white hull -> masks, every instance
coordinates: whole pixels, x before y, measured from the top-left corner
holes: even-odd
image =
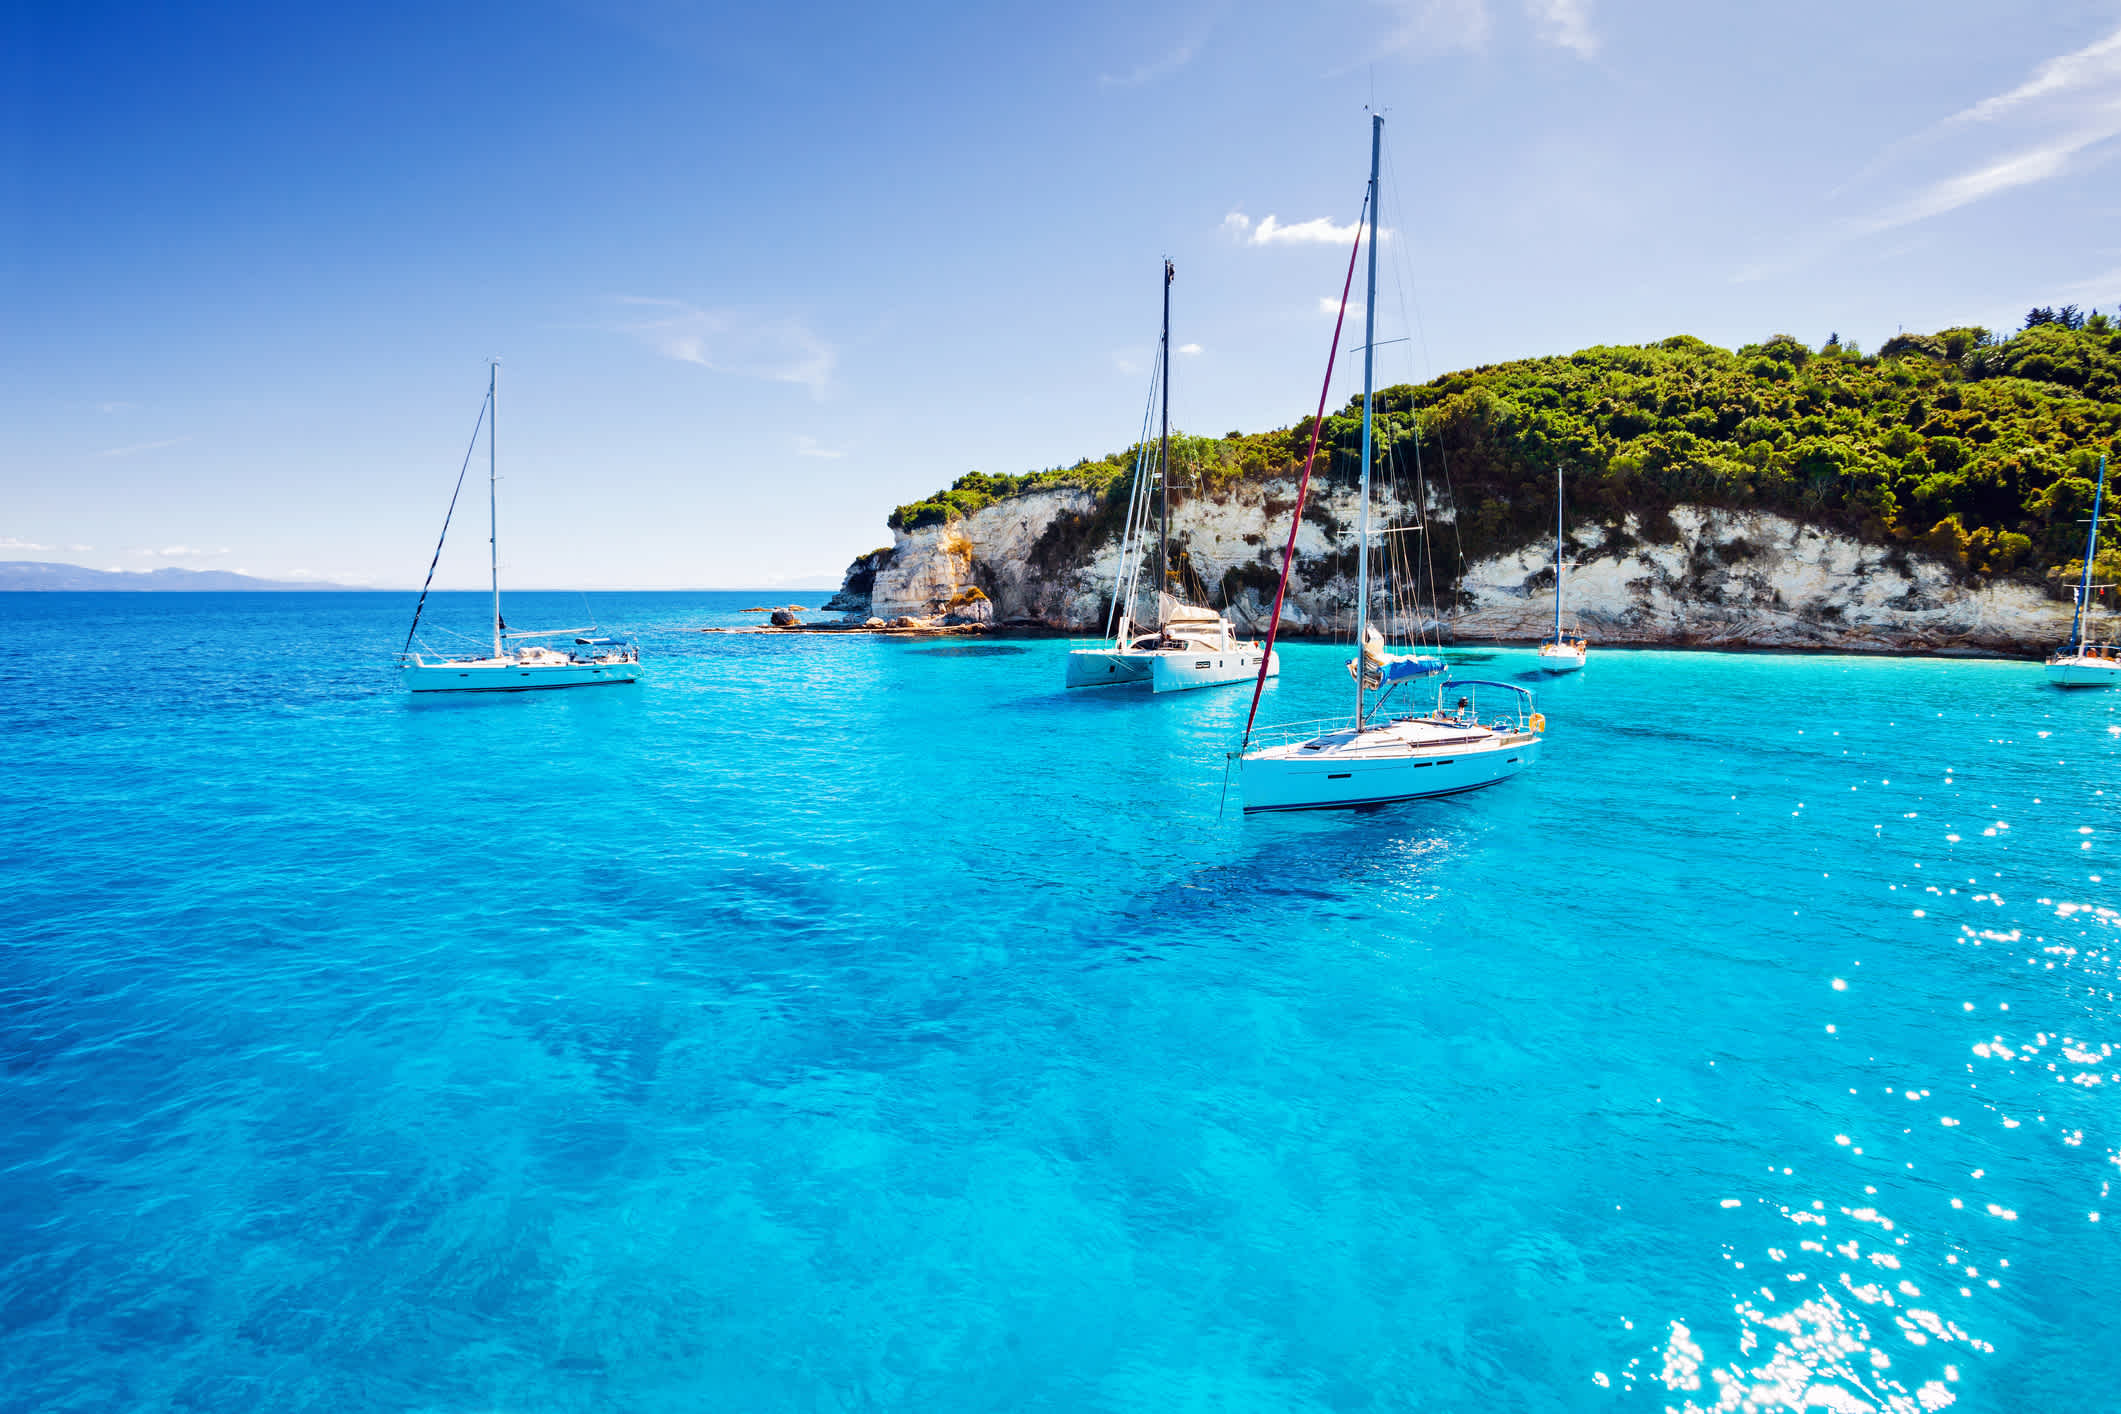
[[[1076,649],[1069,652],[1066,675],[1066,688],[1082,688],[1144,684],[1150,680],[1152,654],[1128,649]]]
[[[1579,650],[1542,647],[1539,653],[1539,666],[1541,671],[1556,674],[1579,671],[1585,667],[1588,653]]]
[[[508,660],[412,662],[401,667],[402,683],[409,692],[507,692],[632,683],[640,676],[638,662],[545,664],[525,663]]]
[[[2046,665],[2047,678],[2052,684],[2068,687],[2108,687],[2121,685],[2121,659],[2081,655],[2051,658]]]
[[[1346,727],[1303,742],[1278,745],[1244,757],[1240,764],[1245,813],[1355,807],[1449,795],[1474,790],[1508,779],[1536,762],[1543,739],[1532,732],[1502,732],[1423,719],[1409,719],[1356,732]]]
[[[1230,650],[1184,651],[1161,651],[1152,655],[1151,686],[1154,693],[1173,692],[1226,684],[1255,681],[1259,678],[1262,656],[1256,648]],[[1266,654],[1266,676],[1275,678],[1279,671],[1278,654]]]

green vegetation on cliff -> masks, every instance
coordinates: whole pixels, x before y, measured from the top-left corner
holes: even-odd
[[[2078,565],[2099,453],[2121,428],[2121,328],[2067,308],[2032,310],[2024,330],[2003,339],[1973,327],[1897,337],[1871,356],[1833,337],[1818,351],[1785,334],[1731,352],[1687,336],[1487,366],[1380,391],[1377,457],[1407,463],[1420,425],[1420,452],[1433,482],[1449,481],[1468,557],[1516,547],[1549,533],[1554,466],[1569,470],[1571,515],[1614,521],[1631,512],[1651,539],[1666,531],[1677,503],[1768,509],[1879,541],[1919,544],[1976,573],[2073,573]],[[1309,442],[1308,418],[1267,433],[1176,439],[1177,483],[1211,495],[1234,483],[1291,475]],[[1021,477],[968,474],[944,492],[892,512],[894,529],[940,523],[1020,492],[1068,484],[1121,497],[1132,450]],[[1351,482],[1359,470],[1360,398],[1327,418],[1319,476]]]

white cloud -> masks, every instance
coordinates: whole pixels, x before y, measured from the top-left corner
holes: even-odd
[[[1998,194],[2055,177],[2069,169],[2069,159],[2086,148],[2121,133],[2121,121],[2109,127],[2071,133],[1933,183],[1899,203],[1857,224],[1859,234],[1873,234],[1942,214]]]
[[[2121,135],[2121,29],[2087,46],[2041,63],[2025,82],[1961,109],[1914,138],[1891,145],[1866,172],[1866,178],[1919,160],[1922,150],[1943,150],[1961,164],[1970,148],[1978,155],[1971,164],[1929,180],[1850,226],[1852,234],[1869,235],[1935,217],[2000,194],[2055,179],[2082,167],[2091,150]]]
[[[1099,83],[1104,86],[1135,86],[1168,76],[1189,64],[1198,52],[1200,45],[1197,39],[1187,39],[1162,58],[1139,66],[1124,75],[1105,74],[1100,76]]]
[[[70,552],[77,553],[87,553],[93,551],[94,546],[85,544],[71,544],[66,547]]]
[[[1204,351],[1199,343],[1189,343],[1178,347],[1177,352],[1182,355],[1199,355]]]
[[[176,544],[159,548],[145,548],[132,552],[156,558],[177,559],[215,558],[228,555],[232,551],[227,547],[207,549]]]
[[[1381,47],[1382,52],[1408,51],[1422,56],[1458,51],[1477,51],[1485,47],[1492,28],[1485,0],[1378,0],[1388,10],[1394,13],[1398,20]]]
[[[1329,297],[1319,297],[1318,302],[1319,313],[1330,317],[1338,315],[1341,309],[1341,302],[1337,299]],[[1364,302],[1350,298],[1346,306],[1349,319],[1360,320],[1364,311]]]
[[[1591,25],[1591,0],[1525,0],[1526,13],[1533,20],[1538,38],[1544,43],[1568,50],[1587,60],[1595,57],[1601,44]]]
[[[2042,100],[2058,98],[2089,89],[2112,86],[2121,76],[2121,30],[2117,32],[2084,48],[2046,61],[2035,70],[2034,76],[2016,88],[1984,100],[1952,116],[1947,123],[1986,122]]]
[[[620,303],[661,313],[620,326],[624,330],[668,358],[735,375],[799,384],[820,395],[830,383],[836,367],[837,351],[796,318],[733,310],[704,309],[677,300],[627,296]]]
[[[117,401],[104,401],[97,405],[99,412],[108,415],[133,410],[137,405],[129,402]]]
[[[1260,222],[1250,235],[1250,243],[1256,245],[1317,243],[1330,244],[1345,244],[1353,241],[1357,231],[1355,223],[1340,226],[1323,217],[1296,223],[1282,224],[1272,213]]]
[[[125,457],[177,445],[189,439],[180,437],[107,449],[98,453],[98,456],[108,458]]]
[[[9,537],[0,537],[0,550],[45,551],[53,549],[54,547],[11,536]]]
[[[826,459],[839,459],[845,455],[844,450],[828,449],[820,446],[814,438],[808,435],[798,435],[796,442],[796,451],[798,456]]]
[[[1239,211],[1232,211],[1225,215],[1220,229],[1223,234],[1241,244],[1255,245],[1302,244],[1322,244],[1345,245],[1355,239],[1359,223],[1339,225],[1324,217],[1284,224],[1273,213],[1254,225],[1250,217]],[[1380,241],[1392,239],[1393,228],[1384,227],[1378,233]]]

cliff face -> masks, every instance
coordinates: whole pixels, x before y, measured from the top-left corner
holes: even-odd
[[[1890,651],[1918,649],[2031,654],[2066,637],[2071,607],[2018,580],[1974,580],[1925,553],[1819,531],[1782,515],[1682,505],[1652,534],[1630,517],[1621,525],[1572,528],[1566,603],[1572,622],[1596,642]],[[1005,499],[962,519],[898,534],[890,553],[857,561],[833,607],[885,617],[932,614],[964,588],[977,586],[993,600],[997,618],[1081,633],[1101,630],[1118,563],[1118,536],[1088,491],[1044,490]],[[1232,618],[1265,627],[1295,484],[1272,480],[1218,497],[1188,499],[1174,514],[1174,541],[1220,598],[1228,591]],[[1315,486],[1298,537],[1283,632],[1343,632],[1352,621],[1354,529],[1360,512],[1354,489]],[[1467,564],[1456,607],[1444,615],[1448,635],[1460,640],[1531,640],[1551,630],[1554,605],[1551,543]],[[1449,520],[1432,508],[1430,518],[1439,574],[1448,577],[1454,541]],[[1383,507],[1401,525],[1416,518],[1413,505]],[[858,587],[868,577],[867,605]]]

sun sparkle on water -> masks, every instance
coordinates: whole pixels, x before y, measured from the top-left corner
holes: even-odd
[[[1218,793],[1247,695],[1067,696],[1056,641],[976,654],[867,639],[700,635],[754,596],[609,596],[602,616],[642,636],[649,678],[636,689],[415,707],[389,691],[405,607],[388,596],[15,596],[0,601],[24,674],[0,697],[8,925],[0,986],[0,1408],[1048,1408],[2079,1409],[2121,1379],[2105,1307],[2121,1282],[2112,1221],[2121,1055],[2113,992],[2121,902],[2103,888],[2120,750],[2107,700],[2048,691],[2030,664],[1599,651],[1580,677],[1535,679],[1529,652],[1485,652],[1481,672],[1533,685],[1551,726],[1539,769],[1474,797],[1371,812],[1247,820]],[[1341,707],[1340,654],[1293,643],[1264,711],[1304,719]]]

